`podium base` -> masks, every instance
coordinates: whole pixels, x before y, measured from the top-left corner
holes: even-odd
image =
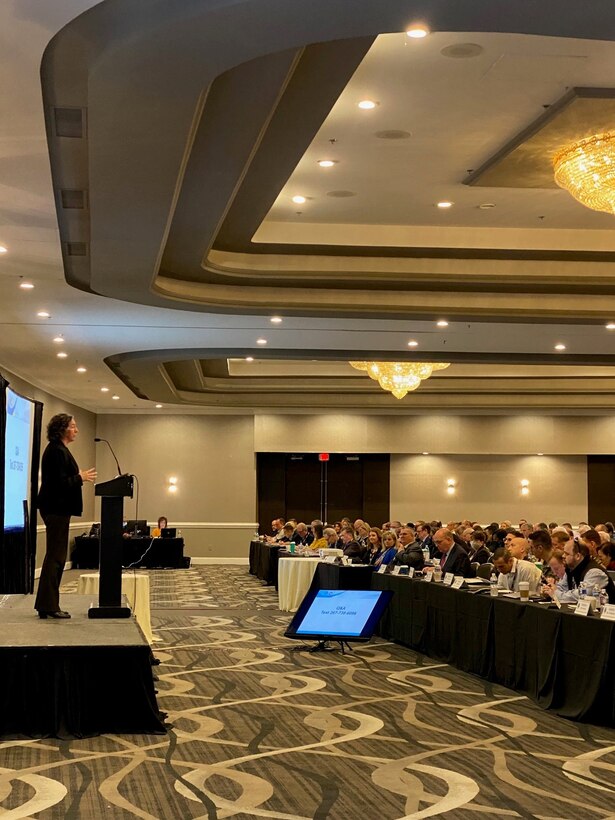
[[[88,618],[93,619],[106,619],[129,618],[132,613],[130,607],[122,606],[100,606],[96,607],[90,607],[88,611]]]

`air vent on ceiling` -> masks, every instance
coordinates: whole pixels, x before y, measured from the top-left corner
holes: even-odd
[[[86,191],[80,190],[62,189],[60,192],[62,209],[84,209],[86,206]]]
[[[83,242],[66,242],[66,251],[68,256],[87,256],[87,243]]]
[[[85,134],[85,109],[79,108],[66,108],[54,107],[54,113],[55,133],[57,137],[83,138]]]

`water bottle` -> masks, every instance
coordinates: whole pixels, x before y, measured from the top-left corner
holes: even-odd
[[[581,581],[579,585],[579,596],[581,600],[585,600],[588,596],[589,592],[588,588],[588,584],[584,581]]]
[[[424,563],[428,562],[430,558],[429,548],[427,547],[423,547],[422,549],[423,559]]]
[[[492,573],[490,579],[490,593],[491,597],[498,597],[498,592],[497,577],[495,573]]]

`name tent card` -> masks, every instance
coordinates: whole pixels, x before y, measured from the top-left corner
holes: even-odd
[[[433,576],[434,574],[433,572],[429,572],[424,574],[424,581],[425,581],[429,582],[433,580]]]
[[[605,604],[602,611],[601,619],[615,621],[615,604]]]
[[[454,574],[450,572],[449,572],[444,575],[443,583],[449,586],[453,585],[454,579]]]
[[[462,576],[454,576],[454,579],[451,588],[456,589],[460,589],[462,586],[464,582],[464,577]]]
[[[400,567],[398,564],[397,566],[393,567],[392,574],[395,575],[399,575]]]
[[[386,572],[387,568],[387,565],[383,564],[381,564],[377,570],[378,574],[382,574]]]
[[[590,608],[590,600],[578,601],[576,608],[575,606],[574,614],[586,616],[589,614]]]
[[[413,567],[409,567],[408,575],[411,579],[414,576],[415,572],[415,568]]]

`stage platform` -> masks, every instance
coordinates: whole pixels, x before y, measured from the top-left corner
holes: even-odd
[[[150,648],[134,618],[111,620],[88,619],[87,612],[92,600],[90,595],[69,595],[62,600],[73,616],[67,620],[40,619],[33,608],[34,595],[0,595],[0,737],[84,737],[107,733],[161,734],[166,731],[155,697]]]

